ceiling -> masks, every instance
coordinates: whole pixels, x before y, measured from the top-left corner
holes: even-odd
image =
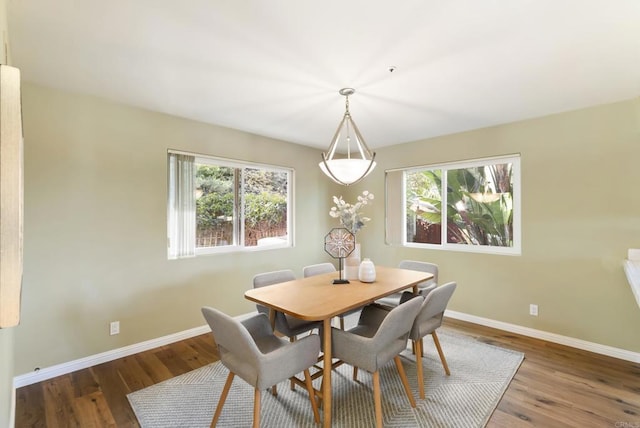
[[[307,0],[8,0],[9,39],[13,65],[21,69],[24,81],[102,97],[135,106],[323,149],[327,147],[344,111],[344,97],[338,94],[339,88],[352,87],[357,91],[350,99],[350,112],[370,147],[374,148],[516,121],[640,96],[640,1],[636,0],[395,0],[325,0],[320,2]]]

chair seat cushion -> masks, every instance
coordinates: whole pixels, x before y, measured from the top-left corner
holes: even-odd
[[[377,300],[376,303],[387,306],[391,308],[397,306],[405,301],[410,299],[414,295],[410,292],[406,291],[404,292],[399,292]],[[438,286],[433,281],[427,281],[427,282],[419,284],[418,291],[421,296],[425,297],[433,290]]]
[[[343,317],[359,312],[364,308],[360,307],[359,308],[353,309],[349,311],[343,313],[339,315],[339,317]]]
[[[289,327],[288,331],[280,331],[288,336],[292,336],[296,335],[321,327],[322,322],[316,321],[308,321],[293,317],[294,316],[285,315]]]
[[[376,300],[376,303],[391,307],[399,306],[402,293],[395,293],[393,294],[380,299]]]

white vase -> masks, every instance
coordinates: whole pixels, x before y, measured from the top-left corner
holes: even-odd
[[[354,249],[351,254],[344,259],[343,278],[350,280],[358,280],[358,275],[361,258],[360,260],[360,249],[361,251],[360,243],[356,243]]]
[[[359,267],[359,274],[358,274],[360,282],[370,283],[374,282],[376,278],[376,272],[374,263],[368,258],[364,258]]]

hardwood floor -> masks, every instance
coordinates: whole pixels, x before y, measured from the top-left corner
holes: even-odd
[[[506,332],[446,318],[443,328],[473,337],[480,341],[526,353],[525,359],[489,422],[487,427],[595,427],[640,428],[640,365]],[[139,427],[135,416],[126,398],[127,394],[216,361],[218,357],[212,337],[207,334],[96,366],[18,389],[16,393],[16,427]]]
[[[473,337],[483,342],[524,352],[525,359],[490,420],[488,427],[595,427],[640,428],[640,364],[633,363],[531,338],[455,320],[447,319],[446,327]]]

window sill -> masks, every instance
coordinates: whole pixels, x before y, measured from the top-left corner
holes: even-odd
[[[217,254],[240,253],[246,253],[269,250],[275,250],[279,249],[290,248],[294,246],[286,242],[284,243],[271,243],[266,245],[262,245],[250,247],[230,246],[226,246],[206,248],[202,248],[196,249],[195,257],[199,256]]]
[[[520,256],[521,252],[519,248],[515,247],[494,247],[474,245],[438,244],[415,243],[407,242],[401,245],[408,248],[415,248],[431,250],[459,252],[494,255]]]

